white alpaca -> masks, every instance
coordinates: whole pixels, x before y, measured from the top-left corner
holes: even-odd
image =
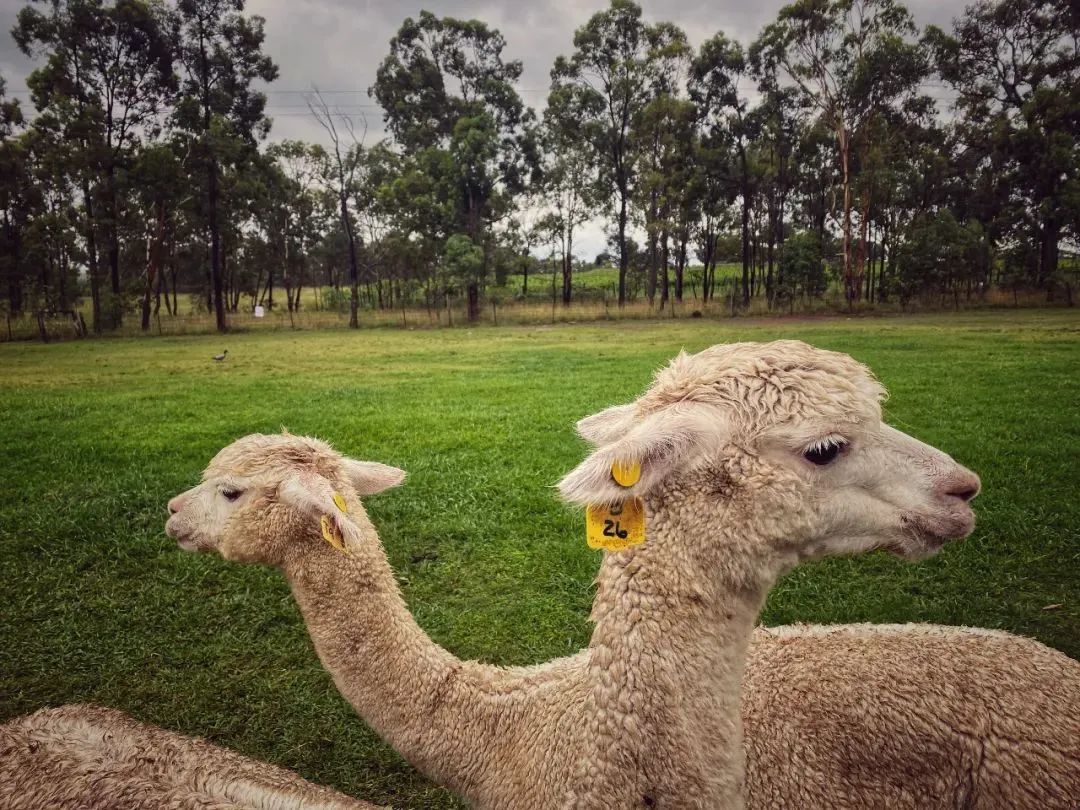
[[[321,659],[344,695],[367,721],[418,768],[481,807],[740,807],[743,799],[743,754],[738,705],[743,666],[756,614],[777,575],[806,558],[884,548],[909,557],[923,556],[973,528],[968,501],[978,489],[978,479],[946,455],[880,423],[879,387],[862,366],[845,356],[788,341],[765,345],[737,344],[675,359],[632,409],[615,409],[589,421],[606,436],[601,446],[560,484],[566,498],[584,504],[642,503],[648,529],[645,543],[604,557],[592,617],[597,625],[588,651],[536,667],[500,668],[459,660],[429,640],[406,609],[373,528],[356,498],[399,483],[401,471],[342,458],[321,442],[289,436],[247,436],[220,452],[205,471],[203,484],[171,501],[168,531],[182,546],[280,567],[288,578]],[[637,480],[613,473],[616,464],[641,468]]]
[[[36,712],[0,725],[0,806],[6,810],[206,810],[378,810],[372,805],[311,783],[286,770],[242,756],[209,743],[138,722],[119,711],[90,705],[70,705]]]

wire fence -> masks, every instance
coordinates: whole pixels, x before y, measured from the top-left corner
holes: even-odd
[[[1072,306],[1071,296],[1063,294],[1048,297],[1046,290],[991,289],[971,298],[934,295],[905,302],[857,302],[850,306],[837,292],[815,299],[794,299],[770,306],[764,298],[754,298],[744,308],[733,285],[707,302],[693,296],[667,301],[638,299],[619,306],[615,298],[589,298],[570,302],[525,300],[500,301],[492,298],[480,306],[474,319],[469,319],[466,297],[450,297],[438,306],[406,306],[393,309],[364,308],[359,311],[360,329],[426,329],[540,325],[610,321],[617,322],[754,317],[805,317],[835,314],[896,314],[961,309]],[[304,331],[348,328],[348,307],[339,309],[316,308],[306,304],[291,313],[283,305],[258,316],[249,307],[226,314],[229,331],[244,332],[291,330]],[[36,340],[46,342],[93,336],[80,312],[6,314],[0,342]],[[148,330],[142,328],[139,312],[128,313],[121,326],[102,335],[121,337],[213,334],[217,331],[214,313],[194,312],[172,315],[161,312],[151,317]]]

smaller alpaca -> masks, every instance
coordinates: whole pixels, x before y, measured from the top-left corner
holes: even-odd
[[[6,810],[43,810],[48,807],[69,810],[377,810],[376,806],[309,782],[282,768],[253,760],[197,738],[191,738],[138,722],[119,711],[91,705],[71,705],[47,709],[0,724],[0,806]]]

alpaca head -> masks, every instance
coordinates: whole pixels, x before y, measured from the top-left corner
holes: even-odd
[[[968,502],[979,492],[979,478],[942,452],[882,423],[880,406],[885,391],[865,367],[846,355],[818,349],[798,341],[779,341],[763,344],[745,343],[715,346],[693,355],[682,353],[657,373],[652,385],[635,403],[607,409],[578,423],[579,433],[596,447],[590,456],[558,484],[565,499],[578,504],[613,504],[632,497],[644,497],[656,508],[666,504],[692,513],[706,530],[686,541],[705,544],[729,533],[743,533],[783,566],[808,558],[883,548],[912,559],[933,553],[949,540],[969,535],[975,518]],[[614,463],[640,465],[640,478],[628,488],[617,483],[611,470]]]
[[[184,550],[217,552],[227,559],[280,565],[290,553],[303,553],[303,543],[322,542],[321,537],[342,550],[375,533],[356,496],[374,494],[400,484],[406,474],[395,467],[343,457],[321,440],[284,434],[278,435],[252,434],[237,440],[217,453],[205,470],[201,484],[171,499],[166,531]]]

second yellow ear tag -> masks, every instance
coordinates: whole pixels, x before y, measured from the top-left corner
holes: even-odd
[[[329,516],[323,515],[320,521],[322,536],[328,543],[336,549],[348,555],[342,534],[333,520]]]
[[[617,461],[612,464],[611,472],[612,477],[621,487],[628,488],[640,481],[641,471],[640,463],[636,461],[628,462]]]
[[[645,525],[645,512],[642,499],[635,497],[615,505],[588,506],[586,510],[587,541],[588,547],[615,551],[619,551],[644,542],[646,538]]]
[[[347,509],[346,502],[344,498],[340,493],[334,492],[332,496],[333,501],[338,508],[342,513],[347,513]]]

